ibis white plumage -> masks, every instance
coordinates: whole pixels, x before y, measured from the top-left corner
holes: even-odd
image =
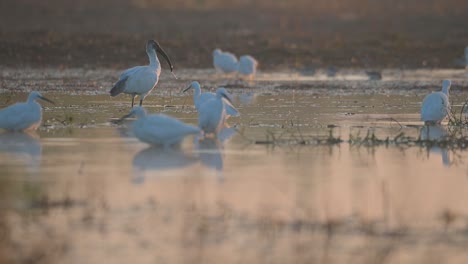
[[[195,107],[199,112],[201,106],[206,102],[211,99],[212,99],[216,98],[216,94],[211,92],[206,92],[202,93],[201,88],[199,82],[195,81],[193,81],[187,88],[182,91],[185,92],[189,90],[189,89],[193,89],[194,90],[193,95],[193,99]],[[238,111],[230,102],[232,102],[232,98],[225,88],[221,87],[217,89],[221,89],[224,94],[229,98],[229,101],[225,100],[224,101],[224,105],[226,110],[226,114],[230,116],[238,116],[240,115]]]
[[[53,103],[54,102],[44,97],[37,91],[34,91],[29,94],[27,101],[24,103],[17,103],[0,110],[0,128],[10,131],[27,131],[36,130],[40,125],[42,118],[42,109],[40,104],[36,102],[37,99],[41,99],[48,102]]]
[[[134,104],[134,100],[137,95],[140,97],[140,106],[141,106],[145,98],[154,88],[157,85],[161,71],[161,65],[156,53],[160,53],[168,63],[172,73],[173,67],[169,58],[165,52],[157,42],[153,40],[149,40],[146,46],[146,50],[149,60],[149,65],[145,66],[137,66],[126,70],[122,72],[118,80],[114,85],[110,92],[111,97],[123,93],[132,95],[132,108]]]
[[[192,134],[196,134],[200,133],[200,129],[195,126],[187,124],[175,118],[162,114],[156,114],[148,115],[143,107],[137,106],[132,109],[128,115],[121,118],[123,119],[132,116],[136,116],[137,120],[132,125],[132,133],[141,141],[153,145],[160,145],[165,147],[169,147],[173,145],[176,145],[182,141],[184,137]]]
[[[443,80],[442,85],[442,91],[437,92],[433,92],[425,97],[422,104],[421,111],[421,120],[425,122],[425,124],[440,124],[442,120],[446,118],[450,110],[449,94],[449,90],[451,86],[451,80]]]
[[[255,76],[258,65],[258,61],[256,59],[249,55],[244,55],[239,58],[239,63],[238,72],[244,77],[250,79],[254,77]]]
[[[213,64],[216,70],[223,73],[227,73],[227,74],[236,72],[238,69],[238,61],[235,55],[229,52],[224,52],[219,49],[215,49],[213,52]]]
[[[203,131],[205,135],[212,134],[216,136],[223,126],[224,122],[226,118],[226,113],[224,99],[231,103],[230,97],[226,94],[226,89],[217,89],[215,98],[212,98],[203,103],[198,111],[198,125]]]

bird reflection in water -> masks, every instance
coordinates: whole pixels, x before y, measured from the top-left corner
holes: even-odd
[[[194,164],[198,161],[196,158],[186,153],[179,147],[166,148],[158,146],[151,146],[137,153],[134,157],[133,162],[133,166],[134,176],[132,181],[137,184],[142,184],[145,180],[145,175],[147,171],[158,172],[180,169]]]
[[[38,174],[40,168],[42,151],[42,147],[37,134],[33,132],[25,133],[27,132],[6,132],[0,134],[0,164],[4,163],[9,166],[16,166],[20,168],[26,168],[28,174],[34,175]]]
[[[445,127],[444,127],[440,125],[426,125],[421,128],[420,132],[420,136],[421,140],[440,140],[449,135],[449,134]],[[446,166],[450,166],[451,162],[449,152],[447,148],[442,148],[438,146],[432,146],[428,152],[428,156],[432,153],[441,155],[443,164]]]
[[[198,154],[198,157],[201,163],[206,167],[215,171],[216,171],[217,177],[219,181],[224,181],[223,170],[224,148],[224,143],[234,136],[237,132],[236,127],[224,127],[219,133],[217,138],[195,138],[194,142],[195,148]]]

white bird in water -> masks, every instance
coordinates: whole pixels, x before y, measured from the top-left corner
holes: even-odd
[[[200,133],[200,129],[197,127],[192,125],[186,124],[179,120],[163,114],[158,114],[148,115],[143,107],[137,106],[132,109],[126,116],[122,117],[122,119],[133,116],[137,116],[137,120],[132,125],[132,133],[141,141],[153,145],[161,145],[166,148],[179,143],[183,140],[183,138],[191,134],[196,134]]]
[[[34,91],[29,94],[27,101],[24,103],[17,103],[0,110],[0,128],[11,131],[32,131],[37,129],[40,125],[42,118],[42,109],[40,104],[36,102],[37,99],[41,99],[48,102],[54,104],[54,102],[44,97],[37,91]]]
[[[433,92],[425,97],[422,104],[421,111],[421,120],[425,122],[425,124],[440,124],[443,119],[447,116],[450,110],[449,94],[449,90],[451,86],[451,80],[443,80],[442,85],[442,91],[438,92]]]
[[[160,53],[169,64],[171,72],[173,71],[173,66],[168,56],[157,42],[153,40],[148,40],[146,47],[146,51],[150,63],[146,66],[137,66],[126,70],[122,72],[118,81],[114,85],[110,92],[110,96],[115,96],[121,93],[130,94],[132,97],[132,108],[134,105],[134,99],[138,94],[140,97],[140,106],[141,106],[145,98],[152,90],[156,86],[158,82],[161,71],[161,66],[156,53]]]
[[[229,52],[224,52],[219,49],[215,49],[213,52],[213,64],[216,70],[223,73],[233,73],[237,71],[238,69],[238,61],[235,55]]]
[[[244,55],[240,57],[239,62],[238,72],[246,78],[250,79],[254,77],[256,73],[256,70],[258,66],[258,62],[256,59],[249,55]]]
[[[203,131],[205,135],[212,134],[217,135],[222,128],[226,117],[226,113],[224,99],[231,103],[230,99],[225,89],[218,89],[216,92],[216,97],[208,100],[201,105],[198,111],[198,125]]]
[[[211,99],[212,99],[216,98],[216,94],[211,92],[206,92],[202,93],[201,88],[199,82],[195,81],[193,81],[187,88],[182,91],[185,92],[189,90],[189,89],[193,89],[194,90],[193,97],[194,104],[197,111],[199,111],[201,106],[206,102]],[[229,98],[229,101],[223,99],[226,111],[226,114],[230,116],[238,116],[240,115],[238,111],[230,102],[232,102],[232,98],[225,88],[222,87],[217,89],[222,89],[224,94]]]

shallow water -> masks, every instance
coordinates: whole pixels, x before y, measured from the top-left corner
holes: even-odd
[[[382,82],[359,80],[351,87],[348,79],[340,80],[276,79],[263,75],[253,84],[221,79],[201,71],[205,83],[227,82],[242,116],[229,119],[230,128],[226,129],[218,141],[187,138],[178,149],[151,148],[133,138],[128,130],[129,122],[117,126],[110,121],[127,113],[130,105],[129,96],[107,97],[106,89],[113,79],[72,71],[68,74],[48,77],[32,74],[30,79],[12,70],[4,72],[4,86],[11,87],[20,80],[31,85],[41,83],[52,88],[43,94],[57,102],[55,106],[44,103],[44,123],[36,134],[0,134],[0,161],[1,201],[0,228],[2,235],[0,257],[7,261],[26,262],[36,260],[49,263],[250,263],[254,262],[283,263],[425,263],[429,262],[464,263],[468,260],[468,162],[468,152],[460,148],[423,147],[411,145],[366,146],[347,143],[349,137],[364,136],[370,131],[379,138],[394,137],[401,133],[413,138],[436,138],[455,133],[449,126],[423,128],[418,115],[421,100],[429,90],[438,90],[439,79],[416,81],[396,79]],[[154,91],[143,103],[150,112],[163,112],[195,125],[197,119],[190,95],[178,93],[199,71],[188,71],[179,75],[179,81],[161,83],[163,88]],[[455,78],[453,94],[458,108],[467,96],[465,80]],[[315,144],[311,139],[328,137],[330,132],[346,141],[339,144]],[[25,99],[22,93],[2,93],[1,106]],[[84,89],[65,93],[82,82]],[[308,144],[297,144],[303,138]],[[396,89],[400,85],[412,89]],[[87,85],[104,88],[90,89]]]

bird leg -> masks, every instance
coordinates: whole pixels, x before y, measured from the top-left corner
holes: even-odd
[[[138,105],[142,106],[143,99],[140,99],[140,104]]]
[[[133,108],[134,104],[135,95],[132,95],[132,101],[131,108]]]

